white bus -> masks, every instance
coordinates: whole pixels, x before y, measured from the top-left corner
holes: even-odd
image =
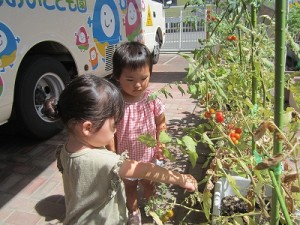
[[[42,139],[51,137],[62,129],[58,121],[48,120],[43,114],[43,102],[50,97],[58,97],[65,86],[70,80],[79,75],[94,74],[104,77],[112,73],[112,56],[115,49],[121,42],[137,40],[146,44],[153,53],[154,61],[157,62],[160,48],[164,42],[165,32],[164,2],[156,0],[63,0],[0,0],[0,125],[9,122],[19,131],[29,137]]]

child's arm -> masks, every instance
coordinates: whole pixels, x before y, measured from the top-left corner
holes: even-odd
[[[166,125],[166,121],[165,114],[163,113],[161,114],[157,117],[155,118],[156,128],[156,134],[158,145],[157,147],[156,158],[160,160],[164,158],[162,150],[161,142],[160,144],[158,139],[161,131],[165,131],[167,129]]]
[[[181,174],[177,172],[165,169],[165,168],[155,165],[151,163],[138,162],[133,160],[125,160],[121,166],[119,172],[120,178],[137,178],[146,179],[151,181],[172,184],[177,185],[188,190],[192,192],[197,190],[197,181],[192,175],[188,174]]]

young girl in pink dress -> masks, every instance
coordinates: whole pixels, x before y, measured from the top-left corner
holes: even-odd
[[[154,162],[163,159],[162,149],[160,148],[159,144],[155,147],[148,147],[137,139],[143,134],[149,134],[157,140],[161,131],[166,129],[166,121],[164,112],[165,108],[161,100],[157,98],[153,100],[149,100],[151,92],[148,88],[152,70],[152,55],[145,45],[138,42],[128,42],[121,45],[115,52],[113,56],[113,77],[119,86],[125,102],[125,111],[124,116],[118,125],[115,137],[115,144],[117,153],[120,154],[124,151],[128,151],[129,158],[141,162]],[[136,225],[141,224],[141,217],[138,205],[138,195],[137,188],[140,183],[142,186],[145,199],[148,200],[155,192],[155,184],[149,180],[141,179],[124,179],[127,202],[127,207],[129,211],[129,219],[128,224],[132,224]]]

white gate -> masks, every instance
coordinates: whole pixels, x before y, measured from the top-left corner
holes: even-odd
[[[190,7],[184,9],[183,6],[176,6],[166,9],[166,15],[173,14],[172,17],[166,17],[166,35],[165,42],[161,50],[162,52],[167,51],[191,51],[195,49],[200,47],[199,39],[206,39],[206,26],[205,28],[206,20],[205,22],[206,16],[206,8],[203,7],[193,8],[193,12]]]

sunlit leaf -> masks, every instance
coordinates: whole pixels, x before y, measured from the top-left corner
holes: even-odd
[[[197,93],[197,89],[196,85],[189,85],[188,89],[189,91],[189,93],[193,94],[193,95]]]
[[[210,212],[212,204],[212,195],[210,191],[206,190],[205,190],[203,194],[203,202],[204,212],[207,219],[211,218],[210,217]]]
[[[155,221],[157,225],[163,225],[163,224],[159,217],[155,212],[151,211],[148,212],[151,217],[152,215],[153,220]]]
[[[193,167],[195,167],[198,157],[198,154],[195,152],[190,151],[188,152],[189,158]]]
[[[155,147],[157,143],[156,144],[156,140],[151,134],[147,133],[147,134],[140,135],[138,138],[138,140],[146,145],[146,146],[151,147]]]
[[[244,223],[243,218],[239,217],[234,217],[233,220],[234,224],[237,225],[244,225]]]
[[[184,136],[182,139],[183,142],[188,149],[189,151],[193,152],[197,151],[196,150],[197,143],[189,136]]]
[[[215,145],[213,143],[206,133],[204,133],[202,134],[203,142],[208,144],[209,145],[213,145],[211,146]]]
[[[158,93],[156,92],[155,92],[151,93],[151,94],[148,98],[148,100],[153,100],[157,98],[158,97]]]
[[[160,143],[164,143],[163,144],[171,142],[172,139],[167,132],[166,134],[166,131],[161,131],[159,135],[159,139]]]

